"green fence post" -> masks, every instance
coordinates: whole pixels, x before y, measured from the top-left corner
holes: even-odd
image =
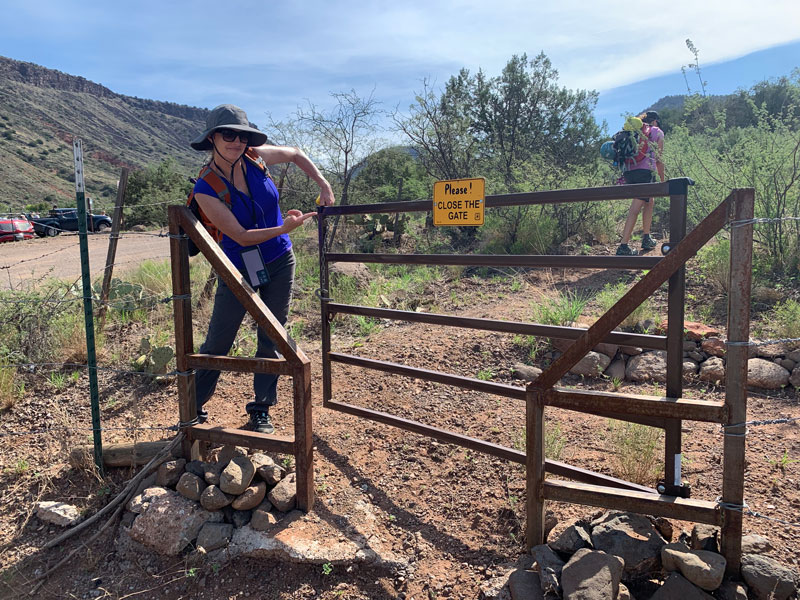
[[[99,391],[97,377],[97,370],[91,280],[89,263],[88,235],[86,201],[84,182],[84,166],[81,140],[77,139],[73,140],[77,210],[78,215],[79,239],[86,338],[88,371],[89,378],[95,465],[102,477],[104,471],[103,466],[102,443],[99,404]]]

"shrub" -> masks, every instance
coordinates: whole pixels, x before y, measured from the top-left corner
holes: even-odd
[[[534,320],[538,323],[546,325],[569,326],[576,322],[581,315],[589,299],[587,296],[570,291],[566,292],[561,292],[554,298],[546,298],[534,305]]]
[[[698,251],[697,258],[702,275],[717,291],[727,293],[728,289],[730,268],[730,241],[727,239],[722,239],[714,243],[708,244],[704,246]]]
[[[607,312],[628,290],[628,286],[623,282],[619,282],[615,284],[606,284],[601,292],[599,292],[595,298],[601,313]],[[634,310],[632,313],[621,322],[620,327],[633,328],[640,322],[648,320],[655,322],[658,320],[658,315],[653,307],[651,298],[648,298]]]
[[[783,338],[800,338],[800,302],[790,299],[774,307],[774,320],[778,335]]]
[[[613,465],[615,476],[642,485],[653,484],[660,474],[663,454],[663,434],[661,429],[621,421],[609,420],[608,425],[609,435],[607,439],[609,452],[613,454]]]

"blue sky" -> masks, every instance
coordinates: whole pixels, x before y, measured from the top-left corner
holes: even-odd
[[[407,109],[425,79],[441,84],[462,67],[497,75],[512,54],[546,52],[560,73],[560,83],[571,88],[595,89],[602,93],[596,114],[613,128],[620,113],[638,110],[662,96],[687,91],[679,68],[693,59],[684,42],[688,37],[697,45],[710,93],[726,93],[768,77],[784,75],[800,64],[800,1],[676,0],[669,4],[564,0],[552,4],[528,0],[406,1],[402,3],[361,0],[313,0],[277,3],[233,0],[227,2],[143,0],[126,3],[66,0],[4,0],[0,20],[0,55],[31,62],[96,81],[118,93],[209,108],[226,101],[245,107],[251,120],[264,129],[269,112],[277,120],[285,119],[307,100],[323,108],[330,104],[330,92],[355,90],[362,95],[373,93],[385,109]],[[662,6],[650,12],[633,7]]]

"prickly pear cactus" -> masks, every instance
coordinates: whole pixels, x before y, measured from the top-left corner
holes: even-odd
[[[174,349],[169,346],[153,346],[149,337],[143,337],[140,343],[139,351],[139,355],[133,362],[134,368],[138,371],[150,374],[159,379],[167,373],[167,369],[170,362],[174,356]]]
[[[163,346],[159,347],[153,347],[150,358],[152,365],[152,373],[158,375],[166,374],[168,365],[174,355],[174,350],[168,346]]]

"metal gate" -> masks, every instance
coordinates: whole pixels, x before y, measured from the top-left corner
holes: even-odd
[[[526,465],[527,497],[527,542],[530,547],[544,542],[544,501],[553,500],[650,514],[722,526],[722,546],[729,572],[738,572],[741,554],[744,448],[743,425],[746,413],[746,375],[752,247],[752,224],[731,228],[731,256],[726,393],[725,402],[709,402],[682,398],[682,369],[685,290],[685,263],[725,225],[753,218],[754,190],[736,190],[686,236],[686,209],[689,180],[684,178],[658,183],[486,196],[485,208],[669,196],[670,202],[669,252],[663,257],[615,256],[400,254],[333,253],[326,250],[329,217],[431,211],[431,200],[364,205],[319,208],[319,230],[323,379],[323,406]],[[588,329],[414,312],[336,303],[329,296],[329,264],[334,262],[511,267],[543,267],[650,270],[632,289]],[[523,388],[331,351],[330,321],[337,313],[489,331],[574,340],[566,352],[535,380]],[[525,401],[526,405],[526,452],[333,399],[331,363],[350,365]],[[662,428],[665,432],[665,481],[658,491],[560,462],[544,459],[544,409],[547,405]],[[560,389],[554,386],[587,352],[602,342],[667,351],[666,395],[662,397]],[[713,422],[726,426],[721,501],[694,500],[681,481],[681,423],[683,419]],[[616,326],[664,283],[668,281],[668,323],[666,335],[648,335],[613,331]],[[545,479],[545,472],[572,480]]]

